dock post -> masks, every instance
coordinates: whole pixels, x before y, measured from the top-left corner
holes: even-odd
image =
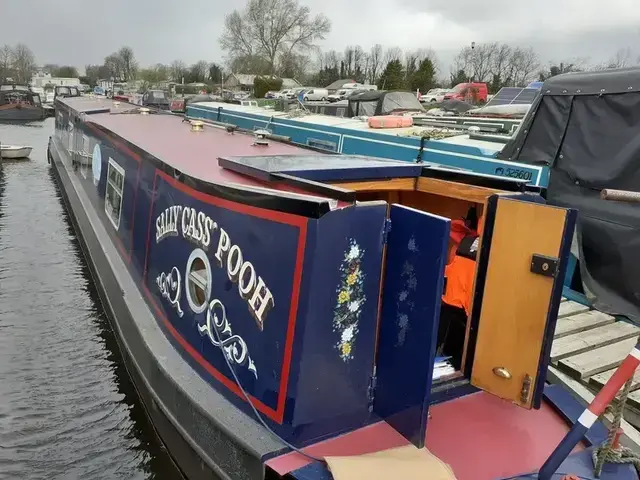
[[[628,355],[616,371],[580,416],[577,421],[542,466],[539,471],[538,480],[550,480],[561,464],[565,460],[591,427],[605,411],[606,407],[610,404],[622,387],[634,374],[640,362],[640,341]]]

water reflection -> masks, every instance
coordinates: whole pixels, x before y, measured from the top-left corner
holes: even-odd
[[[88,269],[46,160],[46,145],[54,124],[52,118],[37,126],[0,126],[0,142],[34,146],[30,161],[4,162],[0,172],[0,478],[55,479],[59,478],[106,479],[174,479],[180,477],[167,454],[160,445],[139,401],[119,352],[116,340],[101,306]]]

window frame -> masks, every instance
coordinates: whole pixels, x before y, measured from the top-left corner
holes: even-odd
[[[119,230],[122,213],[122,208],[124,200],[125,171],[113,158],[109,157],[108,167],[106,181],[104,206],[105,212],[110,221],[116,230]],[[109,195],[108,192],[110,187],[113,188],[114,192],[120,195],[120,202],[117,221],[112,217],[112,212],[109,211],[108,206],[109,201],[108,200]],[[112,168],[122,176],[122,186],[120,192],[117,186],[113,183],[110,177],[110,173]]]

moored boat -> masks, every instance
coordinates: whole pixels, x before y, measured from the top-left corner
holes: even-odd
[[[323,458],[337,454],[359,455],[413,444],[420,449],[425,445],[461,479],[491,480],[536,470],[577,420],[566,407],[560,415],[553,407],[572,398],[545,385],[546,368],[576,216],[575,209],[550,206],[523,181],[354,155],[333,155],[279,141],[263,130],[249,136],[230,126],[216,127],[104,99],[81,97],[56,100],[56,130],[49,143],[50,160],[131,375],[163,441],[187,478],[278,479],[331,479]],[[587,440],[561,467],[581,475],[591,462]],[[602,473],[602,480],[638,480],[630,466],[613,465]],[[453,372],[433,379],[439,355],[450,356]],[[454,276],[451,265],[466,265],[463,276]],[[303,449],[307,457],[291,449]]]
[[[45,115],[39,94],[34,93],[26,86],[11,84],[4,84],[0,86],[0,121],[13,121],[17,122],[43,120]]]
[[[32,147],[26,146],[14,146],[1,144],[0,146],[1,158],[7,159],[11,159],[28,158],[32,150]]]
[[[363,93],[349,98],[345,105],[332,104],[330,108],[344,111],[341,116],[322,115],[324,106],[315,107],[316,113],[309,113],[308,107],[279,111],[257,106],[256,102],[247,101],[237,105],[220,102],[191,102],[186,104],[186,115],[190,118],[232,124],[247,130],[266,129],[275,134],[288,137],[296,143],[339,153],[361,155],[413,162],[419,159],[445,167],[463,169],[473,172],[526,180],[533,185],[544,187],[548,180],[548,171],[544,168],[496,158],[521,123],[521,119],[499,118],[478,118],[471,116],[445,117],[427,116],[414,94],[407,92],[391,92],[377,91]],[[367,117],[392,114],[396,112],[403,112],[413,118],[413,125],[405,128],[371,129],[367,122]],[[501,134],[501,142],[469,134],[470,129],[486,133]]]

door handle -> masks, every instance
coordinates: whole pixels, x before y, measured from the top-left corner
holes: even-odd
[[[505,368],[503,367],[494,367],[492,371],[497,376],[501,378],[507,379],[511,379],[512,377],[511,373]]]

